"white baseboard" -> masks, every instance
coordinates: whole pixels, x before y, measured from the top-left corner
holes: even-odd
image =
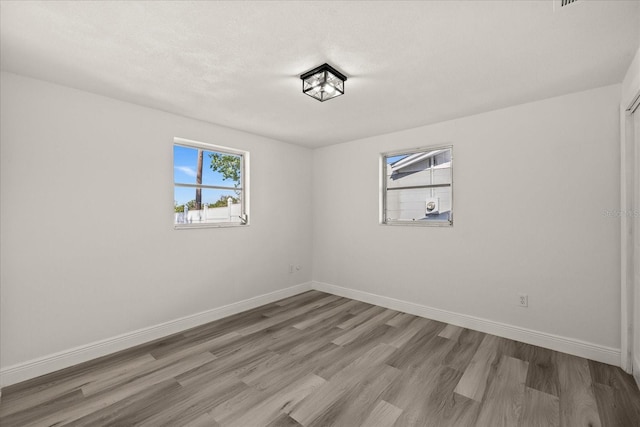
[[[490,320],[462,314],[339,286],[314,281],[301,284],[174,320],[53,354],[4,368],[0,370],[0,388],[46,374],[176,333],[254,308],[313,289],[447,323],[567,353],[620,367],[620,350],[574,339],[527,329]],[[636,358],[633,362],[634,376],[640,387],[640,361]]]
[[[490,320],[462,314],[383,296],[320,282],[312,281],[312,288],[317,290],[384,307],[466,328],[530,344],[582,357],[620,367],[621,359],[621,353],[619,349],[599,345],[570,338],[528,329]]]
[[[103,340],[84,345],[7,367],[0,370],[0,387],[11,385],[103,356],[177,333],[235,314],[255,308],[288,297],[311,290],[311,282],[307,282],[284,289],[184,317]]]

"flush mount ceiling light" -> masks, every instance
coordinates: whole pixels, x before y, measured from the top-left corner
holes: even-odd
[[[326,63],[318,67],[299,76],[303,82],[302,92],[322,102],[344,94],[344,83],[347,79],[347,77]]]

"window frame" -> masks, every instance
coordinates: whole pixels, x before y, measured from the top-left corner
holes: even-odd
[[[379,155],[379,174],[380,178],[379,187],[380,190],[379,195],[379,224],[391,226],[444,227],[453,227],[454,219],[454,161],[453,144],[439,145],[427,146],[384,152]],[[450,215],[448,220],[422,220],[418,221],[398,220],[390,220],[386,218],[387,206],[387,166],[386,159],[398,155],[410,155],[422,152],[436,151],[437,150],[450,150],[451,158],[451,181],[449,186],[451,197]],[[417,188],[423,187],[434,188],[442,187],[442,184],[429,184],[425,186],[414,186]]]
[[[173,165],[175,168],[175,157],[173,157],[173,150],[176,145],[187,148],[200,149],[213,152],[240,156],[240,186],[241,218],[240,222],[191,223],[179,224],[174,222],[174,229],[179,230],[190,229],[213,228],[245,227],[250,225],[249,204],[249,175],[250,153],[244,150],[218,145],[196,141],[178,137],[174,137],[172,148]],[[235,187],[217,186],[202,184],[196,184],[180,183],[176,182],[174,177],[173,183],[174,193],[176,187],[182,187],[208,189],[237,190]]]

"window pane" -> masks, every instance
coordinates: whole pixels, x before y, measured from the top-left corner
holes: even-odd
[[[395,221],[406,222],[451,221],[452,189],[451,148],[435,148],[417,152],[401,153],[384,157],[386,181],[385,202],[384,222]],[[441,187],[421,188],[410,188],[423,186],[437,185]]]
[[[241,195],[237,192],[232,190],[224,190],[201,188],[196,188],[174,187],[174,197],[175,203],[174,224],[181,224],[214,223],[240,223],[240,217],[242,213]]]
[[[438,188],[430,188],[392,190],[387,192],[386,207],[386,220],[419,221],[447,221],[450,219],[451,205],[451,192],[450,187],[442,187]],[[428,206],[426,206],[430,203],[434,203]]]
[[[174,145],[174,182],[178,183],[195,184],[199,184],[240,188],[242,180],[241,159],[242,156],[177,145]]]
[[[405,156],[399,161],[390,161],[397,158],[397,156],[387,158],[387,165],[386,169],[387,177],[387,188],[407,187],[412,186],[439,184],[451,184],[451,168],[450,153],[441,153],[440,155],[426,156],[425,153],[416,153],[409,156]],[[441,160],[447,158],[443,155],[448,154],[450,158],[446,161]]]

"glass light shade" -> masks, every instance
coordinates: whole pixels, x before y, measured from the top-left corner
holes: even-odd
[[[348,78],[327,64],[324,64],[300,76],[303,82],[303,93],[304,93],[322,102],[339,96],[344,94],[344,83]]]

